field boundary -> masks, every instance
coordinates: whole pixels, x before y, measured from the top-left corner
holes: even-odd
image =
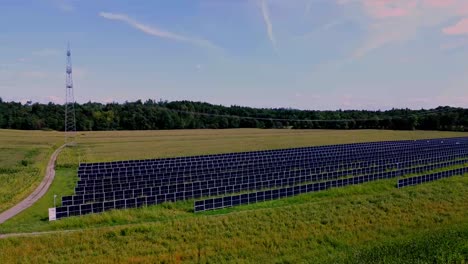
[[[58,155],[66,145],[66,143],[54,151],[49,160],[46,170],[45,176],[38,187],[26,198],[11,208],[7,210],[0,214],[0,224],[4,223],[4,222],[18,214],[31,206],[37,201],[46,193],[50,186],[55,176],[55,163]]]

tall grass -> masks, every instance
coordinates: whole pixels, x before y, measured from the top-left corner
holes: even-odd
[[[355,248],[353,254],[350,254],[345,262],[358,264],[387,263],[468,263],[468,223],[464,223],[459,225],[442,228],[409,235],[403,238],[391,239],[371,245],[368,245]]]
[[[37,186],[41,181],[44,176],[46,165],[51,154],[63,138],[56,132],[28,131],[0,130],[0,212],[9,208],[28,196]]]
[[[82,231],[44,235],[37,237],[19,237],[0,240],[0,263],[20,259],[26,262],[73,262],[78,259],[82,262],[131,262],[137,259],[141,262],[174,262],[183,261],[207,263],[236,262],[264,263],[269,262],[301,262],[326,263],[372,261],[392,257],[399,245],[406,245],[412,241],[418,242],[413,251],[407,250],[392,258],[397,262],[408,256],[421,256],[421,263],[433,263],[433,255],[429,252],[439,244],[446,245],[439,253],[444,257],[457,260],[468,257],[465,247],[468,213],[468,176],[446,179],[428,184],[400,189],[395,189],[391,181],[383,181],[303,195],[286,199],[228,209],[195,215],[186,211],[187,207],[185,203],[168,206],[158,206],[141,209],[134,209],[67,219],[49,224],[55,229],[86,228]],[[460,230],[454,235],[445,235],[444,231],[424,244],[426,234],[439,230]],[[379,258],[370,255],[376,249]]]

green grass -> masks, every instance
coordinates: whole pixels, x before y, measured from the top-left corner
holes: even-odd
[[[355,252],[345,261],[349,263],[356,263],[361,264],[370,263],[467,263],[468,259],[468,223],[458,225],[448,228],[444,228],[422,232],[416,235],[412,234],[403,238],[391,239],[384,243],[379,243],[376,245],[371,245],[360,248],[356,248]]]
[[[77,179],[76,170],[72,169],[57,169],[55,178],[48,191],[41,199],[33,205],[13,218],[0,225],[0,233],[34,231],[41,230],[41,227],[45,226],[49,226],[48,213],[48,208],[54,207],[54,195],[57,195],[56,204],[60,205],[62,196],[74,194],[73,192]]]
[[[85,262],[130,262],[136,260],[149,262],[158,261],[176,262],[180,260],[208,262],[246,262],[265,263],[274,259],[278,262],[297,262],[303,260],[311,260],[315,263],[328,262],[343,262],[356,254],[368,259],[372,247],[378,247],[380,259],[396,249],[397,244],[412,240],[435,230],[461,230],[465,235],[468,216],[468,198],[465,193],[468,188],[467,175],[398,190],[394,188],[394,182],[389,180],[307,194],[285,199],[197,214],[189,213],[189,204],[181,203],[138,209],[126,210],[66,219],[52,223],[53,229],[73,229],[81,227],[90,229],[70,233],[42,235],[38,237],[0,239],[0,260],[7,262],[18,258],[28,262],[72,262],[78,259]],[[442,235],[438,243],[446,245],[458,244],[456,250],[445,247],[444,255],[448,258],[467,258],[463,245],[448,236]],[[426,252],[420,263],[432,263],[432,255],[427,255],[427,248],[435,248],[433,243],[426,245],[419,239],[418,252],[406,252],[414,254]],[[393,259],[404,260],[407,253]]]
[[[0,233],[64,230],[84,230],[28,237],[14,237],[0,240],[0,263],[20,262],[151,263],[157,262],[176,263],[182,261],[208,263],[230,262],[243,263],[297,262],[326,263],[406,263],[417,258],[420,263],[445,263],[449,260],[460,261],[468,258],[466,239],[468,231],[468,175],[453,177],[417,186],[395,189],[396,179],[376,181],[356,186],[350,186],[278,200],[201,213],[193,214],[193,201],[177,202],[137,209],[119,210],[50,222],[46,221],[48,207],[52,206],[53,194],[68,194],[74,186],[77,161],[100,161],[150,158],[317,145],[384,140],[466,136],[466,133],[385,131],[261,130],[234,130],[152,131],[118,132],[92,132],[80,134],[78,147],[66,149],[59,157],[56,179],[47,195],[32,207],[0,226]],[[398,247],[412,248],[402,250]]]
[[[53,151],[60,143],[63,138],[60,133],[54,132],[28,131],[0,130],[0,212],[4,211],[28,196],[39,184],[44,176],[45,170],[49,157]]]

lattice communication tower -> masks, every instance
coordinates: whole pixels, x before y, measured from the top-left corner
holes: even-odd
[[[74,142],[76,135],[76,127],[75,104],[74,93],[72,73],[72,68],[71,53],[70,46],[68,43],[67,51],[66,56],[67,54],[66,75],[66,86],[65,109],[65,120],[64,124],[65,138],[66,142],[69,143]]]

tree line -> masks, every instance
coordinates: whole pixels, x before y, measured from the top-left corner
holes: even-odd
[[[468,109],[448,107],[440,107],[428,110],[395,109],[384,111],[351,110],[319,111],[301,110],[285,108],[272,109],[244,107],[235,105],[229,107],[200,102],[182,101],[160,101],[148,100],[144,102],[140,100],[134,102],[116,103],[109,103],[105,104],[92,102],[80,104],[75,104],[77,131],[127,130],[191,129],[261,128],[324,129],[359,129],[428,130],[468,131]],[[5,102],[0,97],[0,128],[7,129],[39,130],[41,129],[64,130],[64,106],[52,103],[45,104],[29,102],[25,104],[17,102]]]

